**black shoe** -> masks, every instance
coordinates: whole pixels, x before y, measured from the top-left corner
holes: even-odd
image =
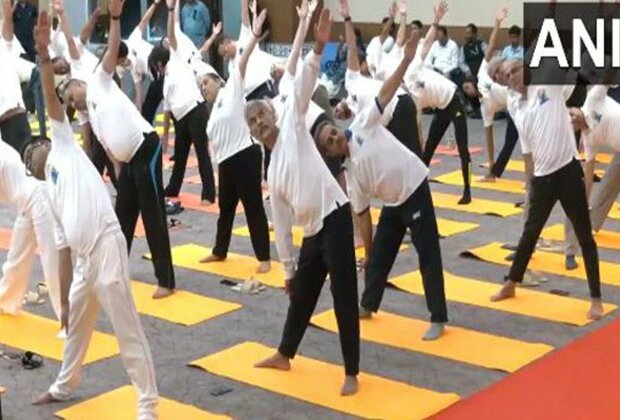
[[[517,252],[512,252],[505,257],[505,261],[513,262],[512,261],[514,260],[516,253]]]
[[[506,250],[513,251],[513,252],[517,250],[517,245],[507,244],[505,244],[501,246],[501,248]]]
[[[595,174],[593,176],[593,182],[596,183],[600,183],[602,179],[599,175]]]
[[[179,202],[174,202],[166,199],[165,206],[166,215],[170,216],[177,215],[184,211],[184,209]]]

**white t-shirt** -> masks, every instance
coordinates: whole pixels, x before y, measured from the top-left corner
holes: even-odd
[[[106,232],[112,229],[120,229],[119,223],[113,207],[110,196],[101,176],[83,150],[76,142],[69,122],[65,119],[63,123],[51,119],[52,137],[52,147],[45,166],[46,182],[55,221],[56,243],[59,250],[68,247],[77,255],[87,255],[91,253],[99,238]]]
[[[78,37],[75,40],[81,57],[77,60],[72,60],[67,50],[67,59],[71,66],[71,77],[85,82],[89,81],[99,64],[99,59],[89,50],[82,45]]]
[[[193,42],[181,29],[180,25],[176,22],[175,27],[175,33],[177,40],[177,48],[180,54],[190,65],[195,75],[197,80],[207,74],[218,74],[216,70],[209,64],[204,61],[202,56],[198,49]]]
[[[489,127],[493,125],[494,117],[496,113],[507,109],[508,93],[508,88],[493,81],[488,72],[488,63],[486,59],[483,59],[480,66],[478,74],[478,89],[481,96],[481,110],[484,126],[485,127]]]
[[[459,47],[453,40],[449,39],[445,45],[441,45],[438,40],[434,41],[426,59],[426,66],[430,68],[435,68],[440,71],[446,76],[449,76],[449,73],[459,67]]]
[[[378,198],[387,206],[398,206],[405,202],[422,183],[429,173],[428,169],[421,160],[398,141],[380,122],[382,111],[379,107],[377,99],[370,101],[364,101],[347,134],[349,138],[348,144],[350,155],[345,162],[350,197],[353,210],[358,214],[363,212],[369,208],[372,198]]]
[[[15,63],[18,76],[20,83],[29,83],[31,79],[33,69],[36,67],[36,64],[30,61],[26,60],[22,58],[18,58]]]
[[[520,94],[509,95],[508,104],[508,109],[520,135],[522,149],[523,153],[531,153],[534,164],[534,176],[541,177],[552,173],[560,169],[577,157],[576,142],[569,115],[565,104],[567,89],[563,86],[528,86],[528,98],[524,101]]]
[[[379,93],[383,85],[382,81],[369,78],[362,76],[360,72],[351,71],[347,69],[345,76],[345,87],[348,93],[347,104],[354,115],[361,111],[361,104],[373,101]],[[392,119],[394,111],[398,102],[398,96],[408,93],[399,87],[396,94],[385,109],[382,118],[382,124],[387,126]]]
[[[154,128],[145,120],[132,102],[115,83],[112,76],[105,71],[100,65],[89,80],[86,100],[89,120],[93,131],[102,145],[117,161],[127,163],[131,161],[137,151],[144,141],[144,135],[153,132]]]
[[[0,204],[7,205],[16,205],[20,212],[24,209],[30,196],[40,182],[33,177],[27,176],[25,167],[18,152],[11,146],[0,139]]]
[[[445,109],[451,102],[456,91],[457,87],[453,82],[435,71],[425,67],[420,53],[416,55],[408,69],[404,80],[416,104],[417,109],[421,110],[428,107],[432,108]]]
[[[290,95],[294,94],[295,85],[294,84],[294,77],[286,70],[280,82],[279,89],[279,95],[272,100],[271,102],[276,112],[276,118],[280,118],[284,112],[285,105]],[[306,116],[306,124],[309,130],[312,128],[320,116],[326,112],[318,105],[315,102],[311,101]]]
[[[235,70],[230,76],[225,86],[220,89],[211,111],[207,127],[207,133],[213,145],[217,163],[220,164],[231,157],[253,145],[249,128],[245,120],[244,111],[246,102],[244,92],[244,82],[241,76],[238,66],[235,66]]]
[[[589,128],[583,132],[584,148],[587,162],[595,159],[597,153],[602,146],[607,146],[613,149],[614,152],[620,152],[620,104],[607,95],[609,86],[593,86],[589,91],[585,103],[581,109],[584,115]]]
[[[153,46],[142,37],[142,31],[137,26],[126,41],[127,46],[129,51],[128,56],[130,63],[130,69],[132,77],[135,83],[141,82],[143,78],[151,76],[149,71],[148,60],[153,48]]]
[[[390,50],[394,44],[394,40],[390,35],[382,44],[379,36],[375,36],[371,40],[366,48],[366,60],[369,67],[377,68],[378,59],[385,50],[390,51]],[[390,48],[386,48],[389,44]]]
[[[22,92],[19,78],[17,61],[19,55],[16,42],[16,36],[13,41],[7,41],[0,38],[0,79],[1,83],[0,92],[0,117],[8,111],[16,108],[20,108],[24,109],[25,107],[22,97]]]
[[[249,59],[248,66],[248,71],[245,80],[245,92],[246,96],[252,92],[261,85],[271,79],[271,70],[273,65],[280,63],[285,60],[274,56],[262,50],[257,46],[253,51]],[[240,57],[244,49],[253,37],[251,28],[242,25],[237,45],[236,57]],[[229,74],[233,73],[233,61],[230,61],[228,66]]]
[[[183,118],[199,104],[205,101],[196,82],[195,75],[186,58],[184,60],[183,53],[178,49],[174,51],[171,47],[170,52],[170,59],[166,67],[163,92],[164,100],[164,111],[171,111],[177,121]]]
[[[268,172],[268,179],[278,253],[281,261],[284,265],[288,279],[292,278],[295,270],[294,250],[290,239],[291,223],[291,210],[304,230],[304,237],[310,237],[320,232],[323,227],[323,220],[340,206],[348,203],[348,199],[324,162],[309,132],[306,122],[306,105],[310,102],[319,71],[320,57],[311,51],[306,58],[302,69],[296,74],[294,94],[290,95],[284,105],[284,110],[278,121],[280,132],[271,156],[271,161]]]

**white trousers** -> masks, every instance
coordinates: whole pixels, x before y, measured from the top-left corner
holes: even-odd
[[[49,200],[46,196],[45,186],[42,184],[36,188],[23,209],[18,209],[19,213],[14,223],[9,253],[6,261],[2,267],[2,277],[0,281],[0,311],[11,314],[16,314],[20,311],[23,299],[28,288],[32,269],[38,244],[40,255],[40,259],[45,279],[47,283],[52,306],[57,318],[60,318],[60,295],[58,275],[58,252],[55,242],[53,216],[51,212]]]
[[[149,346],[138,316],[130,288],[127,246],[119,227],[103,235],[88,257],[77,257],[74,272],[74,277],[69,296],[69,324],[67,337],[65,342],[62,366],[56,381],[49,390],[53,397],[60,400],[68,400],[79,385],[81,377],[81,368],[101,307],[110,320],[119,344],[121,359],[130,378],[138,393],[138,420],[151,420],[157,418],[158,394],[153,363]]]

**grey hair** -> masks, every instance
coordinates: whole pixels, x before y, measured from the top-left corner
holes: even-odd
[[[490,60],[487,67],[488,74],[493,80],[493,77],[497,71],[502,65],[505,61],[505,60],[501,55],[497,55]]]
[[[259,99],[253,100],[248,101],[246,105],[244,115],[245,119],[249,124],[249,118],[250,114],[256,110],[261,109],[266,110],[275,114],[275,109],[270,101],[265,99]]]

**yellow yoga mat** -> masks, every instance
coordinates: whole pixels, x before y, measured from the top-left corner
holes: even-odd
[[[494,183],[482,182],[472,178],[471,184],[472,188],[477,188],[502,192],[514,193],[521,194],[525,194],[524,184],[524,180],[518,180],[499,178]],[[440,176],[433,179],[434,181],[445,184],[459,186],[463,186],[463,181],[461,171],[455,171]]]
[[[586,279],[585,266],[582,258],[577,257],[579,267],[575,270],[566,270],[564,267],[565,259],[564,255],[540,251],[536,251],[533,255],[529,263],[528,268],[537,271],[564,276],[585,281]],[[511,266],[512,262],[504,260],[506,256],[513,252],[501,248],[502,244],[498,242],[494,242],[487,245],[461,253],[461,256],[477,258],[481,260],[507,266]],[[620,286],[620,264],[616,264],[607,262],[599,261],[601,283],[616,286]]]
[[[614,202],[614,203],[612,206],[608,215],[609,218],[617,220],[620,220],[620,203]]]
[[[469,231],[473,230],[479,227],[479,225],[474,223],[460,222],[442,218],[437,218],[438,229],[441,237],[445,238]],[[381,209],[371,208],[370,211],[371,213],[372,223],[377,226],[380,217]]]
[[[510,160],[507,164],[505,169],[509,171],[518,172],[525,172],[525,165],[524,161],[518,160]],[[595,173],[599,176],[603,176],[605,171],[603,170],[596,170]],[[488,163],[486,163],[481,166],[485,167],[488,167]]]
[[[243,281],[254,278],[266,285],[280,288],[284,288],[285,275],[283,267],[281,263],[275,262],[271,263],[272,267],[270,272],[262,274],[256,274],[256,270],[258,266],[258,261],[254,258],[229,252],[226,261],[203,264],[199,262],[202,258],[211,254],[211,248],[201,246],[194,244],[187,244],[182,246],[172,247],[172,253],[173,263],[175,266],[215,275]],[[144,258],[151,259],[150,254],[146,254]]]
[[[434,207],[439,208],[482,215],[487,215],[501,217],[508,217],[522,213],[522,209],[516,207],[514,203],[491,200],[481,199],[474,196],[471,203],[467,205],[458,205],[459,195],[436,192],[432,192]]]
[[[596,156],[596,162],[606,164],[612,163],[611,162],[613,158],[613,154],[603,153],[598,153]],[[585,154],[581,153],[579,156],[580,160],[585,160]]]
[[[259,369],[252,367],[255,363],[273,354],[276,350],[257,343],[246,342],[220,352],[192,362],[192,366],[199,367],[209,372],[307,402],[358,417],[374,419],[419,419],[426,418],[444,409],[460,399],[456,394],[442,393],[363,373],[359,375],[359,393],[353,396],[343,397],[339,394],[344,375],[343,367],[302,356],[296,357],[292,362],[292,370],[287,372],[268,369]]]
[[[491,302],[490,297],[498,291],[501,284],[460,277],[444,271],[445,291],[447,300],[451,301],[504,312],[516,315],[526,316],[545,320],[579,326],[583,326],[592,322],[585,317],[590,305],[589,301],[569,297],[565,297],[523,288],[519,289],[515,298],[497,302]],[[403,291],[418,295],[424,295],[420,271],[416,271],[390,279],[389,284]],[[605,315],[618,308],[616,305],[604,304]]]
[[[396,315],[381,311],[370,319],[360,321],[360,333],[363,340],[402,349],[444,358],[477,366],[509,372],[513,372],[550,352],[554,348],[548,345],[539,343],[531,343],[448,325],[443,336],[437,341],[423,341],[421,338],[428,326],[428,322]],[[333,310],[329,310],[313,317],[311,321],[313,325],[331,332],[338,333],[338,328]]]
[[[598,247],[616,250],[620,250],[620,233],[610,231],[602,230],[593,235],[598,246]],[[541,235],[544,239],[559,241],[564,241],[564,228],[562,224],[557,224],[544,229]]]
[[[293,241],[293,245],[300,248],[303,240],[303,228],[296,226],[294,226],[292,230]],[[249,227],[243,226],[233,230],[233,234],[244,237],[250,237]],[[358,259],[365,258],[365,251],[364,247],[359,247],[355,249],[356,256]],[[270,231],[270,239],[272,242],[275,241],[275,233],[272,231]],[[400,251],[407,249],[408,245],[403,244],[400,248]]]
[[[135,420],[137,416],[137,394],[132,386],[124,386],[59,411],[54,415],[66,420]],[[165,398],[160,397],[157,411],[159,420],[227,420],[231,417],[218,415],[201,410],[193,406],[184,404]]]
[[[39,354],[44,357],[58,361],[62,361],[63,349],[63,341],[56,337],[60,330],[59,322],[28,313],[24,312],[16,316],[0,315],[0,343],[7,346],[26,351],[31,351]],[[85,359],[84,364],[96,362],[119,354],[118,344],[114,336],[95,331],[92,336]]]
[[[157,300],[152,299],[152,295],[156,289],[156,286],[140,282],[132,281],[131,284],[132,290],[138,313],[148,315],[168,321],[188,326],[191,326],[236,310],[242,307],[241,305],[234,303],[211,298],[185,291],[177,289],[173,295],[165,299]]]

